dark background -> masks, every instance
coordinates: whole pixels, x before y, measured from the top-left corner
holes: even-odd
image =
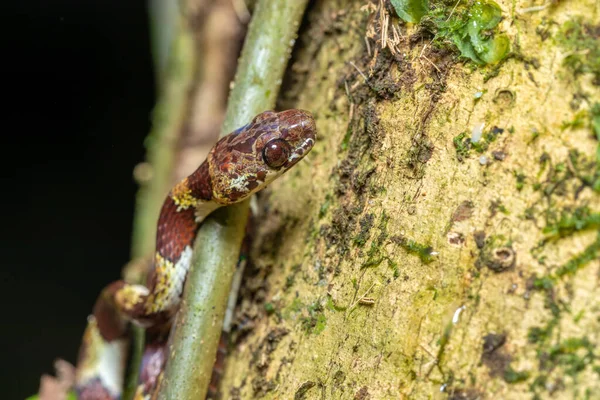
[[[1,162],[2,190],[0,248],[1,325],[0,391],[2,399],[22,399],[37,392],[40,374],[53,372],[53,360],[58,357],[74,362],[86,319],[101,288],[119,276],[121,268],[128,260],[136,184],[132,178],[132,168],[144,158],[143,138],[148,134],[155,92],[149,38],[149,25],[146,0],[37,0],[2,2],[1,67],[3,82]]]

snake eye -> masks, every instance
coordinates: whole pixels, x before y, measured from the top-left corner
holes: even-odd
[[[271,168],[277,169],[284,165],[288,159],[291,151],[290,145],[286,141],[282,139],[273,139],[267,143],[263,149],[263,159],[266,164]]]

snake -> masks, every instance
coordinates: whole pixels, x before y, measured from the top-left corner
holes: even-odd
[[[316,141],[316,124],[311,112],[299,109],[280,111],[265,111],[256,116],[246,125],[221,138],[211,149],[206,158],[194,172],[179,182],[171,189],[162,205],[157,224],[155,253],[145,285],[116,281],[106,286],[101,292],[88,319],[79,352],[76,369],[75,392],[79,400],[116,400],[122,397],[129,344],[129,325],[133,323],[160,337],[165,335],[179,306],[187,273],[191,264],[194,242],[199,226],[205,218],[218,208],[241,202],[267,186],[295,165],[309,153]],[[164,339],[156,342],[146,341],[135,399],[151,399],[155,397],[165,363]]]

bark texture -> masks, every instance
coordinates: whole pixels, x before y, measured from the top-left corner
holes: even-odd
[[[543,399],[600,398],[600,351],[598,347],[600,324],[598,141],[600,122],[598,58],[599,8],[597,1],[583,0],[538,5],[523,1],[499,2],[504,18],[498,27],[510,37],[512,54],[498,66],[476,67],[460,61],[451,45],[442,49],[422,27],[401,25],[388,4],[337,0],[314,1],[308,14],[279,101],[280,108],[297,107],[314,112],[320,137],[308,159],[260,196],[252,255],[253,268],[247,269],[237,313],[237,325],[221,388],[224,398],[307,399],[485,399]],[[578,32],[595,39],[582,49]]]

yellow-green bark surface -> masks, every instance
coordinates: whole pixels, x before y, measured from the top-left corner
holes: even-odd
[[[309,13],[279,104],[312,110],[318,123],[319,139],[308,159],[260,196],[252,254],[253,268],[247,271],[236,318],[237,326],[221,387],[226,398],[307,399],[471,399],[482,398],[525,399],[600,398],[600,304],[599,251],[600,196],[592,187],[598,176],[598,143],[593,122],[600,131],[599,80],[594,74],[594,48],[578,48],[577,31],[600,40],[599,3],[588,0],[562,2],[532,9],[529,2],[499,2],[504,19],[498,27],[510,37],[512,53],[501,65],[483,67],[460,63],[452,46],[442,47],[417,27],[400,25],[391,8],[340,0],[315,2]],[[381,21],[386,13],[400,35],[382,32]],[[467,142],[483,124],[483,136],[476,146]],[[392,38],[393,52],[382,48],[382,35]]]

